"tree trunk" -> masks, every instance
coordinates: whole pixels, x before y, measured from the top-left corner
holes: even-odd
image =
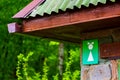
[[[62,80],[63,70],[63,65],[64,53],[64,44],[61,42],[59,45],[59,69],[60,79]]]

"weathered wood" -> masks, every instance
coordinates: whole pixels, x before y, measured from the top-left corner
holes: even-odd
[[[120,75],[119,69],[120,71],[119,66],[119,60],[113,60],[115,59],[111,60],[107,59],[101,59],[100,57],[99,64],[95,65],[81,65],[81,80],[119,80],[120,76],[119,73]],[[106,43],[106,41],[103,43],[102,44],[100,40],[100,47],[104,48],[103,49],[103,50],[107,48],[107,50],[112,50],[111,49],[111,46],[109,46],[111,44],[119,45],[119,42],[114,43],[110,42],[112,43]],[[116,50],[113,50],[112,52],[113,54],[111,55],[115,55],[116,54]],[[110,44],[108,45],[107,46],[107,47],[103,45],[107,45],[105,44]],[[101,53],[101,48],[100,50],[100,55]],[[120,48],[116,48],[119,50]],[[115,45],[114,47],[116,47]],[[108,48],[109,47],[109,49]]]
[[[62,80],[63,70],[63,66],[64,54],[64,44],[61,42],[60,41],[59,48],[59,68],[60,80]]]
[[[89,66],[85,66],[81,65],[81,77],[80,75],[81,79],[82,80],[89,80]]]
[[[120,58],[120,42],[116,42],[112,43],[102,44],[100,46],[100,56],[101,58],[114,59]]]
[[[85,40],[83,39],[88,39],[92,38],[90,39],[100,38],[107,37],[112,35],[112,30],[115,30],[113,29],[106,29],[102,30],[99,30],[88,32],[81,33],[80,37],[81,35],[81,39]]]
[[[120,36],[119,38],[120,34],[120,29],[115,29],[117,30],[113,30],[112,35],[113,38],[115,42],[120,42]]]
[[[118,80],[118,67],[117,60],[111,60],[111,64],[112,76],[111,80]]]
[[[78,9],[71,12],[72,11],[68,12],[70,11],[63,13],[57,14],[49,16],[41,17],[37,18],[39,17],[33,19],[33,18],[30,19],[25,21],[25,23],[23,25],[23,32],[32,31],[45,29],[57,27],[68,25],[78,24],[92,21],[96,21],[104,19],[104,22],[101,23],[105,23],[105,19],[111,18],[120,17],[120,2],[119,2],[112,4],[108,4],[100,6],[92,7],[79,10]],[[108,22],[111,20],[109,19],[107,24],[110,26],[109,24],[112,24]],[[86,27],[89,28],[89,26]],[[94,24],[96,24],[95,22]]]
[[[119,27],[120,17],[120,4],[119,0],[118,2],[110,4],[103,5],[99,5],[95,7],[86,8],[80,9],[76,9],[72,11],[67,11],[63,13],[63,12],[58,14],[54,14],[49,16],[50,15],[47,15],[43,17],[30,18],[30,19],[23,20],[23,24],[22,31],[23,33],[35,36],[40,36],[40,37],[56,39],[73,42],[78,43],[82,42],[81,41],[81,40],[86,39],[99,38],[108,37],[112,36],[116,41],[120,40],[120,38],[116,38],[116,34],[120,33],[120,32],[115,33],[117,32],[112,32],[109,30],[106,29],[118,28]],[[112,33],[113,33],[115,34],[113,35]]]
[[[11,33],[20,32],[21,30],[21,26],[19,24],[15,23],[12,23],[8,24],[8,29],[9,33]]]

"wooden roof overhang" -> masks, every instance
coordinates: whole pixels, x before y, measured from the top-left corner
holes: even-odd
[[[82,9],[77,9],[77,8],[73,10],[67,10],[66,12],[62,12],[62,10],[59,14],[53,13],[51,14],[53,15],[46,15],[42,17],[43,16],[37,16],[33,18],[31,17],[32,18],[21,19],[23,20],[21,30],[19,33],[31,35],[45,38],[49,38],[54,39],[68,41],[72,42],[79,43],[82,41],[80,40],[88,39],[92,39],[96,38],[100,39],[106,37],[110,37],[117,41],[118,40],[120,40],[120,24],[120,1],[116,1],[115,3],[109,3],[105,5],[100,4],[97,6],[91,6],[88,8],[83,7]]]

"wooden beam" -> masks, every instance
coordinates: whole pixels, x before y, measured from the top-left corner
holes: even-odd
[[[66,41],[77,43],[81,43],[81,40],[90,39],[99,39],[101,42],[104,41],[102,42],[106,41],[107,43],[118,40],[120,39],[120,36],[118,36],[120,33],[120,32],[116,31],[120,29],[119,26],[118,28],[114,28],[108,29],[99,30],[87,32],[82,32],[80,33],[76,27],[76,30],[73,29],[73,28],[65,30],[66,29],[62,29],[62,30],[61,32],[61,28],[57,28],[44,30],[39,31],[39,30],[31,32],[24,33],[26,34],[36,36],[41,36],[39,37],[54,39]]]
[[[21,26],[15,22],[13,23],[9,23],[8,25],[8,29],[9,33],[21,32]]]
[[[118,80],[118,65],[117,60],[111,60],[111,69],[112,75],[111,80]]]
[[[82,41],[80,40],[89,39],[97,38],[100,39],[106,37],[111,37],[116,41],[120,41],[120,36],[119,38],[120,32],[119,33],[120,11],[120,1],[115,2],[117,3],[111,3],[104,5],[101,4],[97,6],[92,6],[88,8],[86,8],[76,9],[72,11],[62,12],[58,14],[47,15],[43,17],[38,16],[34,18],[24,19],[22,25],[22,33],[31,35],[46,38],[56,39],[60,40],[72,42],[79,43]],[[111,30],[112,29],[114,30]]]
[[[31,31],[40,30],[52,28],[63,26],[77,24],[81,24],[86,22],[97,21],[104,20],[117,17],[120,17],[120,2],[115,2],[117,3],[112,3],[104,5],[101,5],[94,7],[80,9],[76,9],[72,11],[68,11],[64,13],[56,14],[49,16],[48,15],[43,17],[39,17],[38,19],[38,17],[33,19],[33,18],[26,20],[24,20],[23,25],[23,32],[27,32]],[[106,24],[110,24],[112,23],[108,23]],[[103,23],[104,25],[104,22],[100,22]],[[83,28],[82,25],[81,28]],[[89,29],[89,26],[88,27]]]
[[[105,30],[98,30],[91,32],[87,32],[83,33],[82,32],[80,36],[83,36],[81,37],[84,41],[84,39],[90,39],[91,38],[92,39],[97,38],[101,38],[111,36],[112,32],[113,29],[107,29]]]
[[[101,44],[100,47],[100,57],[103,58],[112,59],[116,59],[120,58],[120,42],[115,42],[113,43]]]

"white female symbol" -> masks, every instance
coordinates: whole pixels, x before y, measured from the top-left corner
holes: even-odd
[[[92,54],[92,50],[94,46],[93,47],[94,42],[89,43],[88,41],[88,48],[90,51],[88,58],[87,62],[88,60],[88,62],[93,61],[94,61],[93,55]]]

